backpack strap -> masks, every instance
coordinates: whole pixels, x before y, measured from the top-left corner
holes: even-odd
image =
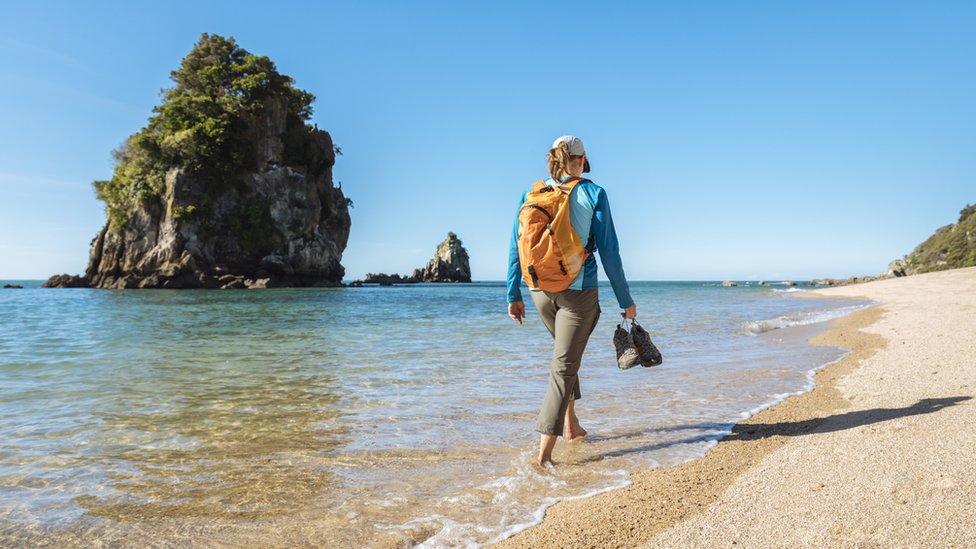
[[[573,177],[566,181],[554,186],[559,189],[563,191],[562,187],[568,187],[564,192],[571,192],[574,187],[579,184],[590,180],[580,177]]]
[[[571,191],[575,186],[576,186],[585,182],[590,182],[590,180],[582,177],[577,177],[570,180],[562,184],[568,186]]]
[[[591,225],[591,232],[584,248],[585,254],[584,258],[587,258],[595,253],[596,247],[595,236]],[[591,182],[591,180],[580,177],[574,177],[556,187],[568,186],[567,194],[571,192],[575,186],[584,182]]]

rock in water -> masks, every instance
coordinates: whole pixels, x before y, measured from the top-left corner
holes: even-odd
[[[721,285],[724,287],[735,287],[739,284],[731,280],[724,280]]]
[[[419,282],[419,280],[409,277],[403,276],[395,273],[391,275],[384,273],[367,273],[363,280],[354,281],[354,284],[358,282],[360,287],[364,283],[374,283],[383,286],[391,286],[395,284],[414,283]]]
[[[41,286],[45,288],[86,288],[90,286],[89,281],[85,278],[77,275],[61,274],[52,276]]]
[[[333,186],[332,170],[337,152],[329,133],[307,123],[314,96],[293,86],[291,78],[281,74],[267,57],[249,54],[231,39],[205,34],[172,75],[175,85],[166,92],[146,127],[129,138],[115,154],[116,166],[112,180],[95,182],[96,194],[107,204],[108,222],[93,240],[85,278],[90,286],[102,288],[259,288],[277,286],[339,286],[345,271],[340,263],[350,230],[349,202],[340,188]]]
[[[412,278],[426,282],[471,282],[471,274],[468,253],[455,233],[449,232],[447,238],[438,246],[434,256],[425,267],[414,271]]]

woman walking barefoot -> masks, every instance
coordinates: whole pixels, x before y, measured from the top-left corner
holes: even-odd
[[[625,317],[635,318],[636,309],[625,278],[607,196],[603,189],[580,174],[589,172],[589,164],[582,142],[578,137],[568,135],[557,138],[548,154],[549,179],[537,182],[522,195],[511,237],[507,282],[508,315],[520,325],[526,315],[520,284],[523,279],[531,291],[531,298],[554,342],[548,388],[538,416],[537,431],[541,434],[537,463],[542,466],[551,461],[552,450],[559,436],[569,441],[581,439],[585,434],[575,413],[575,400],[581,398],[578,374],[581,359],[590,335],[600,315],[597,284],[597,267],[593,253],[599,252],[602,264]]]

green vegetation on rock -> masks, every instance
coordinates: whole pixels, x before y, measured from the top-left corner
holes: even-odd
[[[164,91],[162,103],[156,107],[146,126],[131,136],[113,153],[116,163],[112,179],[94,182],[96,194],[106,204],[111,228],[121,226],[132,211],[149,199],[159,197],[164,190],[167,171],[178,167],[192,172],[217,185],[232,181],[241,173],[255,169],[257,161],[251,135],[268,110],[279,105],[285,108],[284,157],[287,164],[318,165],[320,160],[308,157],[323,154],[310,145],[310,133],[317,131],[305,123],[312,114],[313,95],[294,86],[291,78],[278,72],[269,57],[253,55],[237,45],[234,39],[205,33],[171,76],[174,86]]]
[[[907,273],[920,273],[957,268],[976,266],[976,204],[966,206],[961,212],[958,222],[940,228],[930,237],[904,258],[904,265]]]
[[[106,204],[107,222],[92,241],[85,276],[52,276],[49,287],[87,286],[95,288],[259,288],[289,286],[336,286],[345,274],[340,261],[350,232],[349,202],[341,188],[333,185],[333,168],[338,150],[328,132],[309,123],[313,95],[294,86],[291,78],[278,72],[269,57],[253,55],[238,46],[234,39],[204,33],[172,74],[173,87],[162,91],[162,99],[145,125],[114,152],[116,163],[111,180],[94,182],[96,194]]]

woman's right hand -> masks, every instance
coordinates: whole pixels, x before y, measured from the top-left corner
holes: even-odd
[[[521,325],[525,316],[525,307],[523,301],[516,301],[508,304],[508,314],[510,318],[517,322]]]
[[[637,309],[636,304],[632,304],[631,306],[624,310],[623,316],[627,319],[634,319],[637,314]]]

